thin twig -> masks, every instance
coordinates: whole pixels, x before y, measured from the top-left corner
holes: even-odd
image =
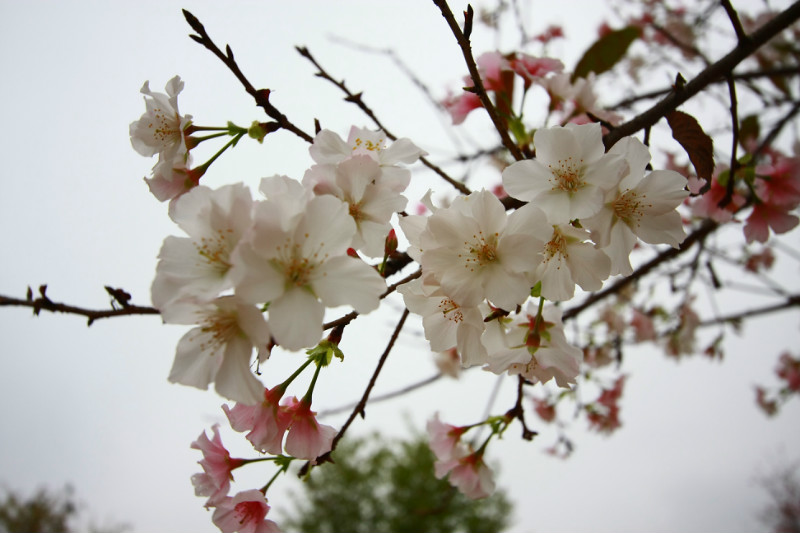
[[[747,41],[748,37],[745,31],[736,11],[729,0],[722,0],[720,2],[729,18],[736,34],[737,38],[740,43]]]
[[[369,395],[374,386],[387,358],[390,353],[409,314],[408,308],[404,310],[392,334],[373,374],[360,400],[356,405],[348,418],[332,441],[332,445],[330,451],[317,458],[316,464],[331,461],[331,453],[335,450],[338,443],[344,435],[351,424],[358,415],[365,417],[365,411],[366,405],[369,399]],[[299,477],[303,477],[311,466],[310,460],[302,466],[298,474]]]
[[[618,293],[625,287],[643,277],[662,264],[675,258],[689,250],[695,242],[701,242],[717,229],[719,225],[711,219],[705,219],[698,229],[686,237],[679,249],[670,248],[660,253],[654,258],[640,267],[630,275],[620,279],[605,289],[592,293],[579,305],[565,311],[563,315],[564,321],[577,317],[580,313],[611,296]]]
[[[699,322],[698,327],[704,327],[726,323],[733,323],[738,322],[746,318],[772,313],[794,307],[800,307],[800,294],[790,296],[783,302],[778,304],[752,309],[735,314],[723,316]]]
[[[380,395],[373,396],[370,400],[370,404],[374,404],[401,396],[418,389],[433,383],[444,377],[442,373],[438,373],[429,377],[393,391]],[[330,409],[319,411],[317,417],[321,418],[334,415],[343,412],[349,411],[358,405],[358,401],[353,403]]]
[[[434,4],[438,7],[448,24],[460,47],[474,85],[473,90],[480,99],[501,139],[503,144],[517,161],[525,158],[520,149],[511,139],[506,128],[495,107],[491,101],[484,87],[476,64],[472,54],[470,40],[461,29],[456,21],[452,12],[447,4],[446,0],[433,0]],[[468,5],[467,20],[464,26],[471,24],[472,8]]]
[[[231,47],[227,45],[224,54],[209,36],[202,23],[192,14],[184,8],[183,13],[188,23],[197,35],[190,34],[189,37],[205,47],[213,53],[227,66],[240,82],[248,93],[255,99],[257,105],[263,108],[267,115],[274,119],[282,128],[291,132],[312,144],[313,138],[292,123],[274,106],[269,101],[270,89],[255,89],[243,73],[236,62]]]

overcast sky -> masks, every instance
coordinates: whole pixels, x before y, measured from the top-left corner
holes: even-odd
[[[327,70],[364,96],[394,133],[409,137],[432,154],[454,153],[440,116],[385,57],[354,50],[331,39],[336,36],[380,48],[391,47],[441,98],[448,88],[457,89],[466,70],[454,40],[437,10],[428,1],[268,2],[245,1],[17,2],[0,0],[0,99],[3,109],[0,215],[0,294],[23,297],[27,287],[46,283],[50,299],[99,309],[109,304],[102,286],[124,287],[138,304],[147,305],[158,251],[165,236],[179,233],[142,181],[154,162],[133,152],[127,126],[145,110],[139,89],[146,79],[157,92],[177,73],[187,83],[178,105],[200,125],[247,124],[263,117],[221,62],[188,38],[180,7],[192,10],[219,45],[230,43],[242,68],[256,86],[272,88],[271,101],[304,130],[313,132],[313,119],[345,136],[351,125],[369,125],[369,120],[344,102],[334,88],[313,76],[314,68],[292,48],[306,44]],[[800,401],[792,400],[777,419],[767,420],[753,403],[753,384],[774,384],[773,367],[781,350],[799,346],[797,313],[787,313],[752,321],[740,337],[729,336],[723,363],[697,357],[676,363],[652,347],[626,351],[625,370],[630,376],[622,405],[624,427],[609,439],[575,429],[576,454],[564,462],[541,453],[554,440],[551,433],[532,443],[519,441],[517,425],[489,449],[490,459],[501,465],[499,483],[516,501],[514,531],[753,531],[765,496],[753,479],[778,463],[800,459]],[[203,429],[222,422],[223,442],[239,456],[253,456],[247,441],[226,426],[218,395],[167,383],[176,343],[187,328],[162,325],[155,315],[99,321],[88,329],[82,318],[1,308],[0,327],[0,486],[29,493],[41,485],[55,489],[70,482],[96,524],[129,523],[136,532],[217,531],[189,483],[201,454],[188,447]],[[482,414],[497,377],[475,370],[457,382],[448,380],[399,400],[374,406],[351,429],[360,434],[376,428],[397,436],[406,432],[406,415],[419,429],[436,409],[447,422],[472,423]],[[280,132],[261,145],[244,140],[235,152],[217,161],[205,179],[212,188],[241,180],[255,189],[261,177],[283,173],[299,179],[311,162],[304,141]],[[348,332],[345,361],[320,380],[314,402],[332,407],[354,401],[368,379],[391,329],[394,311],[358,319],[362,338]],[[597,1],[571,1],[569,11],[546,12],[548,4],[534,1],[529,28],[533,34],[554,23],[565,25],[569,40],[551,50],[570,67],[595,36]],[[417,325],[403,335],[378,384],[377,394],[431,375],[435,370]],[[271,359],[262,377],[269,386],[281,381],[298,359]],[[287,488],[297,486],[289,479],[277,481],[268,495],[274,508],[288,507]],[[260,487],[272,471],[237,472],[237,489]],[[798,264],[782,260],[781,281],[797,293]],[[428,173],[416,172],[412,196],[442,184]],[[506,380],[494,409],[503,412],[513,404],[514,380]],[[480,25],[474,31],[475,53],[493,49],[495,42]],[[471,116],[474,136],[489,129]],[[466,6],[451,1],[456,14]],[[800,248],[796,234],[788,242]],[[340,425],[342,416],[325,421]]]

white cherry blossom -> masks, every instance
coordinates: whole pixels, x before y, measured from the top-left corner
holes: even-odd
[[[174,202],[169,215],[189,237],[166,237],[159,254],[159,261],[151,291],[153,304],[159,310],[182,295],[192,295],[200,298],[209,299],[234,286],[228,274],[231,266],[231,254],[242,235],[251,225],[252,200],[249,190],[241,182],[214,190],[204,186],[197,187]]]
[[[645,176],[645,169],[650,160],[649,149],[636,139],[629,137],[618,141],[609,152],[625,157],[628,163],[628,172],[616,186],[607,191],[602,209],[594,216],[582,221],[583,225],[590,230],[595,243],[604,250],[611,259],[611,274],[630,275],[633,271],[629,257],[637,241],[637,237],[650,244],[668,244],[677,248],[686,236],[680,214],[675,210],[690,193],[685,189],[687,182],[685,177],[676,172],[668,170],[657,170]]]
[[[249,405],[254,405],[262,400],[264,387],[249,368],[254,347],[258,350],[260,359],[266,358],[270,335],[269,329],[262,314],[255,306],[247,304],[235,296],[225,296],[209,301],[186,298],[174,302],[161,312],[165,323],[198,325],[183,336],[178,344],[175,359],[169,375],[169,381],[204,389],[213,381],[218,394],[226,398]]]
[[[504,309],[512,309],[528,297],[531,285],[528,274],[534,270],[541,259],[542,235],[546,234],[548,226],[541,210],[529,204],[508,215],[502,203],[490,192],[482,190],[465,197],[458,197],[450,207],[440,209],[428,218],[426,229],[416,239],[421,250],[420,262],[423,269],[433,273],[446,294],[465,307],[477,306],[485,299]]]
[[[381,166],[381,183],[398,192],[404,191],[410,180],[410,172],[406,169],[398,166],[399,163],[408,164],[414,163],[421,157],[428,154],[405,137],[392,142],[382,130],[374,131],[353,126],[346,142],[337,134],[329,130],[323,130],[318,133],[309,151],[314,161],[320,165],[326,165],[339,163],[352,156],[359,155],[367,155]]]
[[[600,289],[604,280],[610,275],[610,258],[588,241],[590,234],[586,231],[567,224],[552,227],[552,232],[544,247],[543,258],[533,275],[534,280],[542,282],[541,295],[551,301],[566,301],[573,297],[576,282],[585,290],[592,291]]]
[[[158,153],[161,160],[172,161],[181,156],[185,159],[187,149],[184,138],[184,131],[189,125],[191,121],[191,115],[180,115],[177,103],[177,96],[183,90],[184,85],[179,76],[175,76],[165,85],[166,94],[158,92],[152,92],[149,87],[149,82],[145,82],[140,91],[145,97],[146,112],[136,121],[132,122],[129,128],[132,146],[139,153],[144,156],[152,156]]]
[[[380,295],[386,290],[385,280],[366,263],[345,254],[357,230],[345,204],[332,196],[319,196],[309,200],[303,213],[287,221],[277,200],[270,199],[257,205],[254,211],[254,224],[233,255],[233,267],[231,273],[235,282],[236,294],[253,303],[268,303],[270,324],[274,338],[281,345],[290,350],[296,350],[317,344],[321,336],[324,308],[348,304],[360,313],[366,313],[378,307]]]
[[[370,257],[379,257],[383,255],[385,239],[391,229],[389,222],[394,213],[400,212],[406,207],[407,199],[389,187],[380,185],[381,168],[375,160],[365,155],[355,155],[335,165],[316,165],[307,171],[303,181],[304,185],[319,195],[328,194],[338,198],[347,204],[349,213],[356,224],[357,230],[352,247],[363,252]]]
[[[602,132],[599,124],[593,123],[582,125],[572,124],[537,130],[533,137],[537,158],[514,162],[502,172],[503,186],[509,195],[520,200],[536,203],[545,213],[551,224],[560,224],[594,215],[602,208],[605,191],[618,183],[626,166],[624,159],[615,154],[606,154],[602,140]]]
[[[507,371],[509,375],[520,374],[532,382],[546,382],[554,378],[559,386],[566,388],[575,383],[583,357],[583,351],[569,344],[564,334],[560,308],[553,306],[543,307],[541,319],[536,320],[538,308],[530,301],[525,312],[511,319],[494,320],[487,328],[483,338],[489,352],[487,369],[495,373],[500,374]]]
[[[486,362],[486,350],[480,340],[485,328],[482,311],[478,306],[462,307],[453,298],[446,295],[431,274],[424,274],[422,278],[414,280],[398,288],[409,311],[422,316],[425,336],[434,352],[443,352],[455,347],[461,358],[461,366],[468,367]]]

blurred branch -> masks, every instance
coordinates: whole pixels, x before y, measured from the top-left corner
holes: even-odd
[[[225,54],[221,51],[209,36],[201,22],[192,14],[184,8],[183,13],[187,22],[198,35],[191,34],[188,36],[209,50],[225,64],[242,84],[247,92],[255,99],[257,105],[263,108],[267,115],[277,121],[281,128],[288,130],[310,143],[314,142],[313,138],[290,122],[287,117],[269,102],[270,89],[255,89],[243,73],[236,62],[231,48],[227,44]]]
[[[686,252],[697,242],[702,242],[720,226],[711,219],[705,219],[697,230],[689,234],[678,249],[670,248],[660,253],[654,258],[637,269],[630,275],[620,279],[606,288],[591,294],[579,305],[565,311],[563,315],[564,321],[577,317],[580,313],[611,296],[618,293],[625,287],[643,277],[662,264],[675,258]]]
[[[796,294],[788,297],[781,303],[763,307],[751,309],[738,313],[702,321],[698,325],[698,327],[705,327],[725,323],[735,323],[747,318],[768,314],[796,307],[800,307],[800,294]]]
[[[57,313],[73,314],[83,316],[88,319],[87,326],[91,326],[95,320],[120,316],[145,315],[160,314],[158,310],[152,307],[137,306],[129,304],[130,295],[121,289],[116,289],[106,286],[106,290],[113,299],[111,309],[103,310],[94,310],[52,301],[46,294],[47,285],[40,285],[39,290],[39,297],[33,298],[32,291],[29,286],[26,299],[19,299],[0,295],[0,307],[9,306],[31,307],[34,315],[38,316],[42,310]],[[121,307],[115,307],[114,301]]]
[[[649,109],[605,135],[603,140],[607,150],[611,148],[618,140],[631,135],[644,128],[653,125],[666,115],[697,94],[711,84],[723,79],[741,62],[752,54],[760,47],[800,18],[800,0],[769,21],[750,35],[749,39],[741,42],[728,54],[702,71],[693,79],[686,84],[676,85],[666,97]]]
[[[373,404],[398,397],[438,381],[444,374],[438,373],[429,377],[393,391],[380,395],[373,396],[369,403]],[[318,414],[318,418],[330,416],[351,410],[357,406],[359,402],[354,402],[342,406],[320,411]]]

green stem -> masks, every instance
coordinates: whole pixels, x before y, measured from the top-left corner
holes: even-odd
[[[287,464],[281,467],[272,477],[266,484],[266,485],[259,490],[265,494],[271,485],[277,478],[281,474],[287,471],[289,466],[287,462]]]
[[[319,374],[321,369],[322,365],[321,361],[317,360],[317,363],[314,375],[310,384],[307,392],[301,401],[310,405],[311,404],[313,391]]]
[[[312,358],[308,358],[297,370],[282,383],[278,386],[284,391],[288,388],[289,384],[300,375],[305,368],[316,359]]]
[[[197,168],[205,172],[210,165],[226,150],[231,146],[235,146],[244,134],[245,133],[238,133],[215,154],[206,162],[202,165]]]

